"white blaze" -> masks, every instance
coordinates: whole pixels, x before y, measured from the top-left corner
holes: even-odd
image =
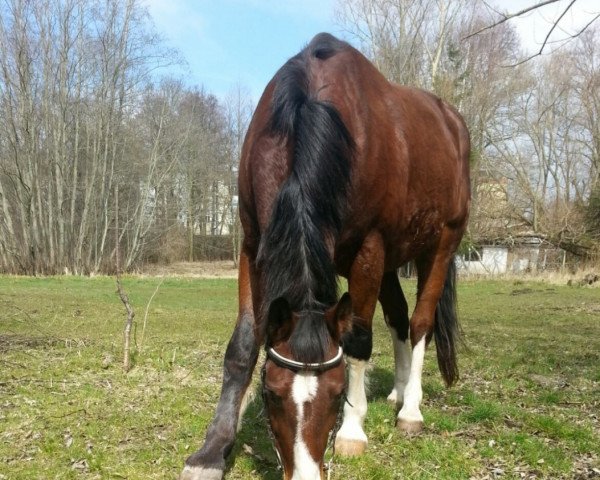
[[[311,372],[299,372],[295,376],[292,388],[292,397],[296,405],[297,417],[297,425],[294,449],[294,470],[292,480],[321,480],[321,473],[319,463],[313,459],[302,437],[304,410],[304,404],[313,400],[316,395],[318,388],[318,380],[315,374]]]
[[[292,388],[292,396],[297,407],[299,406],[299,416],[302,416],[303,412],[303,404],[312,400],[317,392],[318,384],[318,380],[314,373],[310,372],[298,372],[295,376]]]

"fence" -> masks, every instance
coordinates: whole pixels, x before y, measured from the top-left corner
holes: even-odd
[[[456,256],[456,264],[459,272],[464,274],[481,275],[526,274],[537,274],[545,272],[576,273],[576,271],[597,266],[597,262],[592,258],[586,258],[577,256],[557,247],[541,245],[533,246],[516,246],[512,247],[498,246],[484,246],[472,249],[465,255]]]

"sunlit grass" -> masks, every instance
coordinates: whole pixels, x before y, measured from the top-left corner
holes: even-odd
[[[235,280],[165,279],[149,309],[143,346],[141,336],[145,306],[161,279],[129,277],[123,280],[137,313],[134,369],[125,375],[120,368],[124,310],[115,293],[113,278],[32,278],[0,277],[0,479],[105,478],[152,479],[176,478],[184,459],[200,445],[218,399],[224,351],[235,321],[238,291]],[[460,352],[461,381],[451,389],[445,389],[438,374],[433,348],[429,351],[425,367],[423,412],[427,427],[421,436],[407,438],[394,428],[395,408],[385,400],[393,383],[391,345],[379,309],[375,319],[375,340],[368,397],[371,406],[364,426],[370,441],[366,455],[351,459],[335,458],[331,478],[338,479],[457,478],[591,478],[599,468],[600,352],[600,290],[518,281],[464,281],[459,284],[459,309],[468,350]],[[281,477],[265,424],[259,395],[247,411],[227,472],[227,479],[276,479]],[[402,282],[410,304],[414,304],[414,280]]]

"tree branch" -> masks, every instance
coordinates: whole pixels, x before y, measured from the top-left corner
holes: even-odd
[[[509,20],[513,18],[518,17],[538,8],[545,6],[549,4],[555,3],[561,0],[547,0],[526,8],[515,13],[505,15],[501,14],[503,18],[496,22],[492,24],[482,28],[466,36],[461,40],[466,40],[481,33],[485,31],[496,27]],[[568,10],[575,0],[573,0],[567,9]],[[566,9],[563,14],[566,13]]]
[[[462,40],[468,40],[468,39],[493,28],[503,24],[503,23],[508,21],[512,18],[519,17],[538,8],[557,2],[561,0],[546,0],[545,2],[541,2],[514,13],[504,14],[499,14],[503,17],[496,22],[486,26],[462,38]],[[575,1],[573,0],[566,10],[568,10]]]
[[[158,284],[155,289],[148,302],[146,306],[144,317],[142,330],[140,342],[140,347],[139,345],[140,351],[143,347],[144,341],[146,328],[149,309],[151,303],[158,291],[160,287],[164,281],[164,277],[163,276]]]
[[[572,0],[569,4],[558,18],[553,24],[546,36],[538,52],[514,64],[504,66],[507,67],[513,67],[518,66],[542,54],[544,49],[548,42],[550,36],[557,26],[558,24],[564,16],[577,0]]]
[[[118,272],[116,278],[117,292],[127,311],[127,317],[124,330],[124,340],[123,363],[123,368],[126,373],[131,369],[130,347],[131,331],[135,314],[134,310],[130,303],[129,299],[122,286],[119,273]]]
[[[117,292],[121,300],[125,307],[127,314],[124,330],[123,368],[126,374],[131,368],[131,358],[130,353],[131,335],[131,331],[135,314],[134,310],[130,303],[129,299],[122,286],[120,275],[120,263],[119,259],[120,255],[119,246],[119,197],[118,182],[114,184],[115,207],[115,233],[116,249],[115,254],[116,280]]]

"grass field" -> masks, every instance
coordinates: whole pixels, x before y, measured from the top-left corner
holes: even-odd
[[[175,479],[186,456],[199,446],[216,404],[220,388],[222,356],[236,316],[236,280],[165,279],[150,306],[142,345],[142,328],[145,306],[161,279],[128,277],[123,281],[137,313],[137,345],[132,372],[125,374],[121,371],[123,307],[115,293],[114,279],[61,277],[44,279],[0,277],[0,479]],[[432,348],[428,352],[424,378],[426,432],[410,439],[394,428],[395,411],[385,400],[393,383],[391,345],[379,310],[375,322],[375,344],[370,377],[370,405],[365,428],[370,441],[366,455],[356,459],[335,458],[331,479],[373,479],[600,478],[600,289],[512,281],[466,281],[459,283],[459,310],[469,350],[460,353],[461,381],[450,390],[443,389]],[[247,412],[226,479],[277,479],[281,477],[265,426],[260,399],[255,401]],[[408,298],[414,299],[414,281],[404,281]]]

